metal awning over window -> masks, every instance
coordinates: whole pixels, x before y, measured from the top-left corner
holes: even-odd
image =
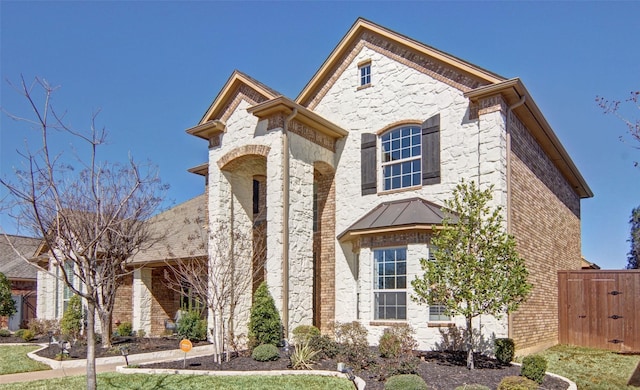
[[[444,218],[448,215],[452,222],[458,221],[455,216],[445,214],[440,206],[420,198],[406,199],[382,203],[366,214],[338,236],[338,239],[342,241],[347,240],[355,236],[412,230],[432,230],[434,226],[441,225]]]

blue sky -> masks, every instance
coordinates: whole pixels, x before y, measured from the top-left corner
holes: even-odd
[[[77,129],[87,128],[91,114],[100,109],[98,122],[110,132],[109,161],[122,161],[130,154],[138,161],[150,160],[159,166],[161,178],[171,185],[166,206],[190,199],[203,191],[203,179],[185,170],[207,161],[207,142],[185,134],[184,130],[196,124],[234,69],[238,69],[294,99],[359,16],[509,78],[520,76],[596,196],[582,201],[582,244],[584,257],[606,268],[624,268],[628,246],[630,209],[640,204],[640,168],[633,168],[633,161],[640,161],[640,151],[618,139],[626,133],[622,122],[611,116],[604,116],[594,101],[596,95],[624,99],[630,91],[640,89],[640,50],[637,45],[640,2],[205,2],[44,2],[0,1],[1,69],[0,106],[13,113],[25,113],[26,106],[5,80],[17,82],[22,73],[28,81],[37,75],[60,87],[53,100],[58,110],[67,110],[69,122]],[[19,162],[15,151],[27,142],[37,145],[35,134],[3,115],[0,121],[0,172],[5,178]],[[6,216],[0,216],[0,226],[11,234],[16,230]]]

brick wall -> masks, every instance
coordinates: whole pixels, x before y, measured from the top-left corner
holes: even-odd
[[[166,287],[164,283],[164,273],[167,267],[159,267],[152,270],[152,282],[151,291],[152,295],[151,318],[151,335],[162,335],[165,330],[164,320],[168,319],[174,319],[176,313],[179,308],[180,302],[180,294]]]
[[[516,237],[518,251],[524,259],[530,274],[529,280],[534,287],[528,299],[511,318],[510,335],[515,341],[519,354],[526,354],[558,343],[557,271],[567,269],[579,269],[581,256],[580,225],[580,199],[522,124],[513,115],[510,119],[510,128],[512,136],[511,169],[511,232]]]
[[[132,323],[133,303],[133,273],[125,276],[122,283],[118,288],[116,292],[116,296],[112,318],[112,329],[115,330],[117,326],[115,322],[119,321],[122,323],[127,322]]]
[[[317,204],[317,218],[318,224],[313,236],[314,268],[314,325],[320,328],[323,333],[329,333],[333,328],[333,323],[335,319],[335,193],[334,176],[332,172],[325,171],[323,175],[320,171],[314,170],[314,180],[316,184]]]

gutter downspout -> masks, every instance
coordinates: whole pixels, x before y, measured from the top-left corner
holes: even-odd
[[[284,120],[282,142],[283,148],[283,215],[282,264],[282,280],[283,284],[282,311],[282,320],[283,324],[284,338],[288,340],[289,322],[289,213],[290,195],[289,197],[290,185],[289,146],[288,133],[288,126],[291,120],[296,116],[298,112],[297,108],[294,108],[291,114]]]
[[[506,166],[507,198],[507,232],[510,236],[512,232],[511,201],[511,134],[509,124],[509,118],[513,110],[514,109],[524,104],[526,99],[526,95],[523,95],[519,101],[508,107],[505,120],[506,132],[506,147],[507,151],[506,156]],[[513,339],[512,315],[511,312],[508,316],[508,337]]]

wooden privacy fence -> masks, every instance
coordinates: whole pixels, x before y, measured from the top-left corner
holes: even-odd
[[[560,344],[567,344],[612,350],[622,352],[640,352],[640,270],[605,271],[601,270],[558,271],[559,339]]]

